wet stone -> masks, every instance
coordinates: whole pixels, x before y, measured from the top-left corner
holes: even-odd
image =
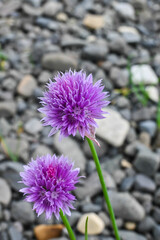
[[[63,53],[48,53],[44,55],[42,59],[42,66],[46,69],[53,71],[54,70],[58,71],[62,71],[62,72],[69,68],[76,69],[78,64],[76,59],[74,57],[67,55]]]
[[[12,218],[19,221],[24,224],[30,224],[34,222],[35,218],[34,213],[32,209],[32,207],[30,203],[22,201],[20,201],[14,202],[16,201],[12,202],[11,209],[11,214]]]
[[[84,204],[81,208],[81,209],[83,213],[90,212],[95,212],[96,213],[101,211],[102,210],[102,206],[95,204],[89,203]]]
[[[152,231],[154,227],[156,224],[154,220],[150,217],[146,217],[146,218],[142,220],[142,221],[138,226],[138,231],[144,233]]]
[[[140,204],[133,196],[128,193],[118,193],[113,191],[109,191],[110,200],[112,203],[113,208],[116,216],[125,220],[131,221],[135,221],[139,222],[140,221],[144,218],[145,214],[143,207]]]
[[[158,155],[148,150],[149,151],[140,151],[135,160],[134,165],[138,171],[141,171],[139,172],[143,173],[148,176],[153,176],[158,169],[159,167],[159,161],[160,163],[159,157]]]
[[[41,131],[43,127],[42,128],[42,124],[39,119],[35,118],[33,118],[31,119],[25,123],[24,128],[27,133],[34,135]]]
[[[11,240],[23,240],[23,238],[22,233],[21,233],[13,226],[11,226],[8,230],[9,235],[10,239]]]
[[[10,188],[7,182],[2,178],[0,178],[0,203],[1,203],[6,206],[10,203],[12,195]]]
[[[14,155],[19,157],[23,159],[24,160],[28,159],[28,151],[29,147],[28,142],[24,139],[18,140],[20,139],[10,138],[6,137],[4,140],[10,150]],[[3,150],[0,145],[0,152],[3,152]],[[18,149],[17,147],[18,145]]]
[[[121,230],[119,231],[120,237],[124,240],[147,240],[146,237],[145,237],[140,234],[138,234],[134,232],[130,231]]]
[[[86,159],[86,158],[83,152],[80,148],[78,143],[70,137],[62,139],[60,142],[59,137],[59,136],[57,133],[53,138],[53,145],[57,150],[60,154],[64,154],[66,156],[71,160],[74,162],[74,166],[75,168],[78,167],[83,172],[85,171]]]
[[[149,120],[147,121],[143,121],[139,123],[139,127],[141,131],[145,131],[149,133],[152,138],[155,134],[156,132],[157,127],[156,124],[156,122],[154,121]]]
[[[1,101],[0,104],[0,116],[3,117],[8,117],[13,116],[16,112],[16,104],[14,102],[10,101],[4,101],[6,102]]]
[[[153,180],[146,176],[141,174],[137,174],[135,178],[134,186],[136,190],[147,192],[154,192],[156,188],[156,186]]]
[[[82,56],[85,60],[86,59],[94,61],[104,60],[106,58],[108,50],[107,45],[95,43],[91,43],[84,47],[84,48],[82,52]]]
[[[46,2],[43,6],[43,12],[46,16],[50,17],[54,17],[58,12],[62,10],[62,4],[60,2],[48,1],[50,2]]]
[[[153,231],[154,240],[159,240],[160,232],[160,225],[156,225]]]
[[[125,177],[121,183],[120,187],[121,191],[127,191],[131,190],[132,186],[133,188],[134,181],[134,177],[127,177],[126,179]]]
[[[134,9],[131,4],[123,2],[114,2],[113,5],[114,8],[120,16],[121,17],[125,19],[135,20],[135,13]]]
[[[43,156],[47,154],[53,155],[53,151],[52,153],[51,149],[44,145],[40,144],[36,147],[36,148],[32,155],[33,158],[36,159],[38,155],[39,157],[42,156]]]
[[[99,182],[99,181],[98,177],[97,172],[93,172],[86,180],[85,178],[84,185],[82,186],[80,186],[74,191],[77,198],[82,200],[83,199],[87,196],[92,197],[96,195],[102,191],[101,186]],[[112,177],[105,171],[103,171],[103,174],[104,178],[107,188],[112,189],[116,188],[115,187],[115,183]]]
[[[21,179],[19,173],[14,171],[10,169],[8,169],[3,173],[2,174],[3,178],[8,182],[12,189],[13,189],[18,192],[18,191],[24,187],[25,185],[23,183],[19,183],[19,182]]]

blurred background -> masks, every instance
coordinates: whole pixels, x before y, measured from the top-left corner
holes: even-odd
[[[88,74],[92,72],[95,82],[102,78],[105,90],[109,91],[111,103],[107,109],[110,113],[106,119],[98,121],[97,138],[101,144],[101,148],[97,148],[106,181],[120,231],[120,235],[123,240],[160,240],[160,174],[159,170],[160,158],[160,63],[160,0],[131,0],[125,1],[99,0],[63,0],[59,1],[29,0],[0,0],[0,240],[44,240],[56,238],[63,240],[68,239],[66,232],[61,225],[57,226],[57,222],[54,218],[50,221],[46,221],[44,214],[38,218],[32,210],[32,205],[23,201],[23,197],[19,190],[23,185],[16,182],[20,180],[19,172],[23,170],[23,165],[29,162],[31,158],[49,153],[63,154],[69,156],[81,170],[81,174],[88,176],[82,180],[75,192],[77,199],[74,210],[69,220],[76,234],[78,240],[83,239],[85,214],[90,212],[92,220],[89,240],[114,240],[114,237],[91,154],[87,142],[82,140],[79,136],[75,138],[69,137],[60,143],[57,135],[48,138],[50,127],[42,127],[40,120],[43,116],[36,110],[40,107],[38,97],[41,97],[49,78],[53,79],[58,70],[63,72],[70,69],[83,70]],[[53,224],[53,235],[48,235],[49,230],[39,224]]]

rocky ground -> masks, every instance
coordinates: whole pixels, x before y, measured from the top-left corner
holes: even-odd
[[[16,182],[20,179],[19,171],[23,170],[23,164],[29,162],[31,157],[48,153],[66,154],[75,161],[75,165],[80,167],[82,174],[87,176],[75,191],[77,201],[75,205],[76,209],[69,218],[79,240],[84,239],[82,234],[83,230],[84,213],[96,213],[92,216],[95,232],[100,232],[100,235],[92,235],[89,240],[114,240],[114,237],[92,158],[86,141],[82,141],[77,135],[76,139],[68,138],[59,143],[58,136],[48,137],[50,128],[42,126],[40,122],[42,115],[36,110],[39,106],[38,97],[42,96],[42,92],[45,88],[45,83],[59,71],[64,71],[70,68],[93,73],[94,81],[102,78],[106,89],[110,92],[111,105],[107,110],[111,113],[106,119],[98,121],[97,137],[101,144],[101,148],[97,148],[110,196],[116,215],[121,237],[124,240],[160,240],[160,234],[160,136],[158,132],[156,117],[159,96],[160,58],[160,0],[128,0],[124,1],[100,0],[65,0],[57,1],[27,0],[23,1],[13,0],[0,0],[0,7],[0,100],[0,132],[1,136],[0,157],[0,240],[34,240],[33,228],[39,224],[46,223],[44,216],[37,218],[30,204],[23,201],[23,196],[18,192],[22,185]],[[54,218],[47,223],[57,223]],[[64,230],[62,240],[67,238]]]

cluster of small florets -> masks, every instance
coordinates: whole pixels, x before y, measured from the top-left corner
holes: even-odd
[[[71,135],[75,136],[78,130],[83,139],[86,136],[98,143],[95,138],[95,129],[97,126],[95,119],[99,119],[104,118],[103,114],[106,113],[101,109],[110,103],[106,100],[107,92],[103,92],[103,87],[100,80],[94,84],[91,73],[87,78],[85,73],[81,71],[80,72],[70,71],[64,74],[59,72],[52,83],[51,79],[47,85],[48,91],[44,92],[44,97],[41,98],[42,107],[38,110],[46,115],[42,120],[44,127],[48,125],[52,127],[49,137],[59,131],[61,136],[64,137]],[[50,219],[53,213],[58,219],[60,210],[61,208],[64,214],[70,215],[70,208],[73,209],[73,203],[76,197],[70,193],[75,189],[75,184],[78,182],[80,169],[73,169],[73,163],[63,156],[57,158],[54,154],[53,156],[48,155],[37,158],[24,167],[24,172],[20,173],[22,180],[26,187],[20,190],[25,195],[25,199],[29,202],[33,202],[34,204],[33,209],[37,212],[38,216],[44,212],[46,213],[46,218]]]

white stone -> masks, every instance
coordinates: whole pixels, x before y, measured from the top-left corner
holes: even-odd
[[[77,225],[77,229],[80,233],[84,234],[85,232],[85,226],[87,215],[88,217],[88,235],[96,235],[102,233],[102,232],[104,229],[105,225],[103,221],[99,216],[94,213],[89,213],[82,215],[82,216],[79,220]]]
[[[135,65],[131,67],[131,71],[133,83],[138,84],[142,82],[145,84],[158,84],[158,78],[153,70],[149,65],[145,64],[143,65]]]
[[[10,203],[11,199],[11,191],[9,186],[6,181],[2,178],[0,178],[0,203],[5,204],[3,205],[8,205]]]
[[[121,115],[116,111],[112,109],[106,109],[104,110],[110,113],[103,119],[100,119],[96,121],[99,127],[98,127],[96,131],[96,135],[103,139],[112,145],[116,147],[118,147],[122,146],[124,142],[130,127],[129,122],[121,117]]]
[[[73,139],[69,137],[65,138],[63,138],[60,142],[59,135],[60,134],[56,134],[53,138],[53,144],[56,149],[57,149],[60,154],[64,154],[66,156],[71,160],[74,162],[74,167],[76,168],[78,167],[83,172],[85,169],[86,160],[85,156],[83,152],[75,140],[71,140]]]
[[[134,20],[135,18],[135,13],[134,9],[131,4],[123,2],[114,2],[113,5],[114,9],[118,12],[120,16],[126,19],[129,19]]]
[[[158,103],[159,99],[159,93],[157,88],[153,86],[148,86],[147,85],[146,90],[148,94],[150,99],[155,102]]]

